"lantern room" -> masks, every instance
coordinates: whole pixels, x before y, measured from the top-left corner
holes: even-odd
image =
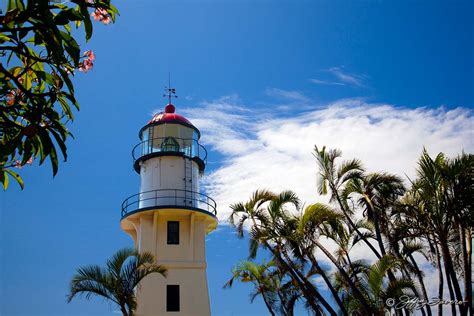
[[[182,155],[192,159],[198,166],[201,173],[204,171],[207,157],[207,153],[204,147],[199,144],[200,132],[188,119],[176,113],[174,105],[168,104],[163,112],[154,115],[152,119],[139,131],[139,135],[141,142],[135,146],[132,153],[134,160],[134,168],[137,173],[140,173],[140,164],[147,159],[154,157],[168,155]]]

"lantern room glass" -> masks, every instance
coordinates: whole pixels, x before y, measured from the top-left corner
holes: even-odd
[[[142,131],[141,136],[142,142],[141,151],[143,156],[151,153],[164,152],[181,152],[185,155],[191,157],[199,156],[198,140],[199,138],[198,132],[193,128],[179,124],[166,124],[166,123],[148,127]]]

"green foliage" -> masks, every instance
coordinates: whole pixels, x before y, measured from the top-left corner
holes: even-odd
[[[264,262],[260,264],[250,261],[245,260],[240,262],[232,268],[232,276],[223,288],[228,288],[232,287],[233,283],[237,280],[243,283],[251,283],[253,286],[253,291],[250,295],[250,301],[253,302],[258,296],[262,297],[270,314],[273,315],[284,315],[288,316],[293,314],[294,305],[299,298],[299,291],[295,289],[292,282],[285,275],[281,273],[274,261]]]
[[[74,36],[78,33],[72,28],[82,28],[86,41],[91,38],[93,31],[91,17],[106,24],[114,21],[119,11],[107,0],[74,0],[67,2],[44,0],[25,1],[21,0],[9,0],[5,14],[0,12],[0,56],[2,60],[0,64],[0,177],[4,190],[8,188],[10,174],[23,187],[23,183],[19,175],[10,169],[23,166],[33,159],[39,159],[40,166],[49,158],[54,176],[58,172],[59,159],[58,151],[66,161],[67,157],[66,139],[72,135],[66,126],[74,119],[73,109],[79,110],[79,104],[75,96],[74,86],[71,79],[77,69],[85,71],[90,70],[94,56],[87,52],[82,56],[80,46]]]
[[[132,316],[136,310],[137,306],[135,291],[140,282],[146,277],[151,274],[157,273],[166,276],[166,268],[156,264],[154,256],[149,252],[139,253],[133,249],[126,248],[118,251],[107,261],[105,267],[93,265],[82,267],[77,270],[77,274],[73,276],[70,286],[70,292],[67,297],[68,303],[77,296],[82,296],[88,300],[94,296],[99,296],[118,305],[124,316]]]

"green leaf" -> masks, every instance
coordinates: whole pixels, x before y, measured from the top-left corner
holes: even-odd
[[[25,81],[24,86],[27,90],[30,90],[32,87],[32,79],[35,79],[31,77],[33,76],[31,76],[27,74],[24,77]]]
[[[78,12],[73,9],[68,9],[66,10],[60,11],[54,18],[54,20],[55,24],[60,25],[66,25],[70,23],[68,22],[75,21],[79,21],[83,19],[82,15]]]
[[[24,4],[22,0],[16,0],[16,7],[21,10],[23,11],[25,8]]]
[[[68,53],[73,60],[76,65],[79,63],[80,53],[80,48],[78,44],[74,38],[69,34],[66,32],[60,31],[60,33],[65,43],[65,48]]]
[[[54,137],[56,141],[56,142],[60,148],[63,156],[64,157],[64,161],[67,161],[67,149],[63,140],[63,139],[56,131],[52,130],[51,129],[51,133]]]
[[[83,16],[83,17],[82,21],[84,22],[84,26],[86,35],[86,41],[87,41],[91,38],[93,31],[92,21],[91,23],[89,12],[86,6],[81,6],[80,9]]]
[[[54,145],[51,147],[50,158],[51,164],[53,171],[53,177],[57,174],[59,162],[58,161],[57,153],[55,148]]]
[[[11,38],[4,34],[0,33],[0,43],[3,43],[11,41]]]
[[[119,15],[119,12],[115,6],[110,3],[109,4],[109,9],[114,13],[118,15]]]
[[[14,9],[16,9],[16,1],[14,0],[9,0],[8,3],[7,8],[7,12],[10,11]]]
[[[28,139],[25,143],[24,145],[23,152],[23,158],[21,162],[22,165],[26,164],[26,163],[29,159],[29,158],[33,156],[32,148],[32,144],[31,140]]]
[[[74,87],[71,80],[70,80],[69,76],[64,69],[60,68],[58,69],[61,75],[61,76],[66,84],[72,96],[74,93]]]
[[[24,188],[24,183],[22,179],[18,174],[11,170],[4,170],[13,177],[17,182],[20,186],[23,191]],[[5,188],[5,182],[4,185],[4,189],[5,191],[7,186],[8,188],[8,176],[6,177],[7,181],[7,184]]]
[[[48,135],[46,134],[47,139],[48,137],[49,142],[44,140],[45,136],[41,133],[39,133],[35,136],[38,137],[38,142],[37,142],[40,155],[40,160],[39,164],[41,165],[49,154],[51,146],[51,142]]]
[[[80,106],[76,99],[75,98],[73,94],[71,94],[64,92],[63,94],[67,97],[76,108],[78,110],[80,110]]]
[[[8,187],[9,183],[9,179],[6,170],[3,170],[0,174],[0,180],[2,183],[4,191],[6,191]]]
[[[59,163],[57,157],[57,153],[53,143],[47,131],[43,129],[38,130],[38,134],[41,138],[41,141],[43,148],[44,155],[41,160],[40,165],[48,155],[49,157],[53,171],[53,175],[54,177],[57,173],[58,169],[58,165]]]
[[[64,98],[63,96],[59,95],[58,96],[58,100],[61,105],[61,106],[63,110],[69,119],[74,119],[74,116],[68,103]]]

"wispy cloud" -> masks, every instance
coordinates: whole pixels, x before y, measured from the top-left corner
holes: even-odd
[[[309,102],[309,97],[308,99],[305,95],[298,91],[286,90],[279,89],[275,88],[268,88],[265,90],[265,94],[271,97],[273,97],[279,99],[283,99],[287,101],[294,101],[305,102]]]
[[[352,73],[347,72],[341,67],[333,67],[328,69],[328,73],[329,72],[333,75],[341,82],[346,84],[355,86],[360,87],[364,87],[364,76],[359,75]]]
[[[345,71],[343,67],[331,67],[322,71],[328,73],[333,77],[329,80],[323,79],[318,79],[312,78],[308,80],[314,84],[323,85],[329,85],[346,86],[365,87],[364,81],[366,80],[366,76],[356,74]]]
[[[325,85],[336,85],[343,86],[346,84],[341,82],[330,81],[315,79],[309,79],[309,81],[316,84]]]

